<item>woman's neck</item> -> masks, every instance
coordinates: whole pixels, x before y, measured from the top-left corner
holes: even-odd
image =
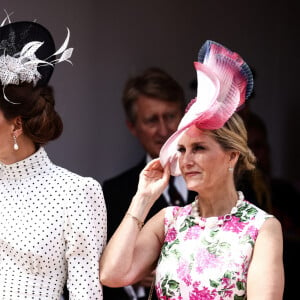
[[[234,186],[229,187],[224,189],[224,188],[212,191],[203,191],[198,193],[198,206],[199,214],[203,217],[221,216],[230,213],[231,209],[236,205],[238,199],[238,195],[236,190]]]
[[[9,147],[8,151],[2,155],[1,154],[0,161],[4,164],[9,165],[25,159],[35,153],[37,149],[33,142],[30,139],[26,138],[20,138],[18,141],[19,150],[14,150],[13,147]]]

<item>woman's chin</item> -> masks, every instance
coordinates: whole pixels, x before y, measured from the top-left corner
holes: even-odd
[[[191,182],[186,182],[186,185],[188,190],[198,192],[201,187],[199,183],[197,182],[198,183],[194,182],[190,181]]]

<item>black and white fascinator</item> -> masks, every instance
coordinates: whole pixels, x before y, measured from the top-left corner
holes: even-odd
[[[61,46],[57,51],[53,39],[49,31],[44,27],[38,23],[29,21],[11,22],[10,15],[7,14],[0,26],[0,79],[3,91],[4,99],[12,104],[19,104],[8,99],[5,94],[5,87],[8,85],[18,85],[24,82],[33,84],[33,86],[43,86],[47,85],[52,75],[55,64],[65,61],[71,63],[70,58],[74,49],[68,47],[70,32],[67,27],[67,37]]]

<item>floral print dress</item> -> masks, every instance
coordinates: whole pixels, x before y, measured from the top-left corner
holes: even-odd
[[[195,300],[221,300],[230,299],[237,300],[246,299],[246,288],[247,274],[256,238],[259,230],[266,219],[272,216],[247,201],[242,199],[236,207],[233,214],[219,217],[202,218],[191,213],[193,204],[182,207],[170,207],[166,208],[165,225],[166,237],[161,252],[156,272],[156,291],[158,299]]]

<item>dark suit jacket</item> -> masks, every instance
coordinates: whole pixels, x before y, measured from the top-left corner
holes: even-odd
[[[146,160],[144,158],[141,162],[132,168],[117,176],[104,182],[102,186],[107,208],[107,213],[108,239],[110,238],[120,223],[127,211],[132,198],[135,194],[138,186],[139,174],[146,164]],[[127,300],[129,299],[123,288],[110,288],[104,287],[104,300]],[[155,202],[148,215],[146,221],[159,211],[168,205],[163,195],[161,195],[159,199]],[[189,192],[188,203],[191,203],[194,199],[196,194],[193,192]],[[157,299],[154,294],[153,292],[153,299]]]

